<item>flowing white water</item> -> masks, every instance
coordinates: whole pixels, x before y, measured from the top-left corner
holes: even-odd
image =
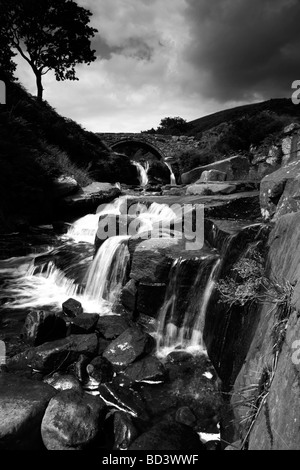
[[[164,357],[174,350],[184,350],[193,353],[206,353],[206,349],[203,340],[203,333],[206,313],[215,285],[221,260],[219,258],[210,269],[210,274],[200,299],[196,295],[196,304],[195,302],[193,292],[198,289],[196,280],[189,293],[190,298],[189,303],[186,309],[183,321],[179,327],[176,324],[178,293],[180,288],[180,274],[184,261],[179,258],[174,262],[169,275],[169,282],[165,297],[165,301],[160,311],[158,321],[158,326],[156,335],[157,345],[157,356]],[[205,275],[207,271],[205,263],[199,273],[200,277]]]
[[[87,274],[87,281],[84,295],[89,299],[100,303],[103,298],[104,298],[111,302],[115,300],[123,285],[126,277],[127,268],[129,260],[129,253],[127,245],[128,236],[116,236],[108,239],[102,244]]]
[[[147,161],[147,164],[146,169],[139,163],[135,161],[132,161],[132,164],[137,168],[139,175],[140,186],[145,187],[148,183],[148,177],[147,172],[149,168],[149,165]]]
[[[164,164],[165,162],[165,164],[168,168],[170,172],[170,184],[172,185],[176,185],[176,178],[173,172],[173,170],[171,164],[169,164],[169,163],[165,161]]]

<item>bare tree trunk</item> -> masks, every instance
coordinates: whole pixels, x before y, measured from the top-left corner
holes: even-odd
[[[42,77],[41,73],[37,72],[36,75],[37,94],[37,97],[39,101],[42,101],[43,97],[43,89],[44,91],[42,84]]]

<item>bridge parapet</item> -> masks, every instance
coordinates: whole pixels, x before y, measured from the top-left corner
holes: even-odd
[[[200,142],[195,137],[182,135],[183,136],[176,136],[160,134],[129,133],[128,133],[96,133],[109,147],[113,148],[123,143],[131,143],[133,142],[140,143],[144,146],[149,146],[149,151],[154,150],[163,159],[170,159],[175,157],[179,154],[186,151],[199,149]]]

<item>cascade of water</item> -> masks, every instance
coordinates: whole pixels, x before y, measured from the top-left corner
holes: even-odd
[[[165,162],[165,164],[168,168],[170,172],[170,184],[172,185],[176,185],[176,178],[173,172],[173,170],[171,164],[169,164],[169,163],[165,161],[164,164]]]
[[[178,294],[180,291],[182,296],[182,278],[181,273],[186,266],[186,260],[178,259],[174,262],[170,271],[168,288],[167,289],[164,303],[160,311],[158,319],[158,326],[156,335],[157,341],[157,354],[163,357],[175,349],[183,349],[192,352],[205,352],[205,346],[202,339],[205,317],[208,306],[215,284],[221,260],[214,257],[209,256],[202,258],[198,274],[192,286],[185,291],[186,303],[182,307],[182,297],[180,300]]]
[[[147,165],[147,169],[146,169],[139,163],[135,161],[132,161],[132,164],[137,168],[139,175],[139,177],[140,185],[144,187],[148,184],[148,177],[147,172],[149,168],[149,165]]]
[[[101,301],[103,298],[113,303],[123,284],[126,276],[128,261],[129,263],[129,253],[127,245],[128,236],[118,236],[109,238],[102,244],[95,257],[91,266],[88,271],[87,276],[86,289],[85,287],[84,296],[93,301]]]

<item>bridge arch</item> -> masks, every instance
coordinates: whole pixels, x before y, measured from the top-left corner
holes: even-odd
[[[159,160],[164,160],[165,156],[162,151],[155,146],[148,142],[143,141],[140,139],[128,138],[126,139],[122,139],[115,142],[110,145],[113,150],[117,151],[118,147],[120,147],[123,145],[134,146],[138,145],[141,148],[150,152]]]

